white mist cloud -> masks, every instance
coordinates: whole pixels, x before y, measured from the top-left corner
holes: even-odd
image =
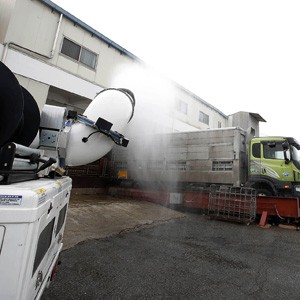
[[[175,90],[170,81],[164,78],[154,71],[141,66],[124,65],[116,69],[111,84],[115,87],[123,87],[129,89],[134,93],[136,101],[135,113],[127,131],[129,136],[137,136],[145,134],[153,134],[166,132],[170,132],[172,129],[172,114],[175,102]]]

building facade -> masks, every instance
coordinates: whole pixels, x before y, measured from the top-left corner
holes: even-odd
[[[144,128],[140,134],[155,132],[195,131],[200,129],[217,128],[232,126],[254,127],[257,134],[259,118],[247,124],[246,118],[229,117],[196,95],[174,82],[148,70],[146,64],[133,54],[100,33],[49,0],[0,0],[0,60],[13,71],[19,81],[33,96],[37,102],[40,109],[46,104],[59,105],[82,113],[95,96],[104,88],[113,87],[123,87],[130,88],[136,96],[136,107],[135,120],[131,125],[130,135],[135,133],[134,128]]]

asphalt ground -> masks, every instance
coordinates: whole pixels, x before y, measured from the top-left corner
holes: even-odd
[[[281,228],[274,226],[268,229],[263,229],[253,224],[249,226],[210,219],[206,216],[199,213],[178,213],[181,217],[168,218],[160,222],[158,217],[155,222],[138,222],[140,226],[134,226],[125,230],[121,230],[105,237],[83,240],[77,244],[62,251],[61,256],[62,261],[55,279],[44,293],[42,300],[53,299],[194,299],[300,299],[300,232]],[[168,208],[156,205],[157,211]],[[109,221],[114,224],[114,218]]]

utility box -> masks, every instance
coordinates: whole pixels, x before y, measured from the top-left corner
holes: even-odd
[[[1,300],[21,299],[28,300],[39,299],[43,291],[51,279],[52,272],[56,265],[61,250],[63,245],[63,236],[72,180],[68,177],[63,177],[58,179],[42,179],[16,183],[12,185],[0,186],[0,280],[1,284],[0,295]]]

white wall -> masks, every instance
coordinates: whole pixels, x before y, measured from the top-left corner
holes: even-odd
[[[44,85],[50,86],[54,86],[59,88],[84,97],[88,98],[92,100],[98,92],[102,90],[102,87],[101,87],[53,66],[40,60],[35,59],[16,50],[10,48],[7,52],[4,63],[17,75],[33,80],[40,83],[42,89],[44,89]],[[46,97],[42,100],[39,96],[38,101],[39,107],[43,106],[46,101]],[[4,49],[3,45],[0,44],[0,53],[1,57]]]
[[[123,73],[135,68],[144,68],[141,62],[121,53],[116,49],[89,32],[63,16],[59,24],[60,14],[39,1],[16,0],[15,6],[12,12],[5,38],[5,42],[9,44],[4,48],[0,43],[0,57],[3,61],[36,96],[40,108],[45,104],[47,97],[46,92],[48,88],[54,87],[83,97],[92,100],[101,89],[107,87],[124,87],[132,89],[136,95],[137,101],[136,113],[140,114],[140,118],[146,120],[147,125],[153,124],[149,127],[160,127],[162,123],[168,130],[183,131],[218,127],[218,122],[221,122],[223,127],[227,125],[227,118],[211,107],[194,98],[192,94],[176,85],[166,78],[161,78],[158,74],[148,77],[146,67],[144,75],[138,77],[126,76],[122,78]],[[96,69],[94,70],[60,53],[64,36],[98,55]],[[185,115],[177,111],[175,101],[179,99],[188,103],[188,114]],[[199,110],[210,116],[209,125],[199,122]],[[51,53],[54,44],[56,46],[53,53]],[[4,22],[0,20],[0,28]],[[58,31],[57,40],[54,39]],[[12,44],[19,44],[19,48]],[[136,82],[128,82],[129,79]],[[32,50],[27,51],[24,47]]]

